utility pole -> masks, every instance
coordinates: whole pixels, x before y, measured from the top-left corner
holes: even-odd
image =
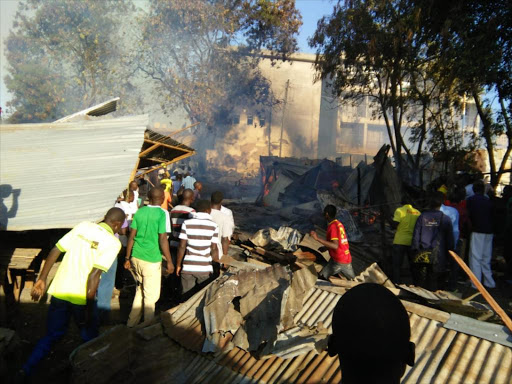
[[[282,118],[281,127],[280,138],[279,153],[279,157],[282,157],[282,149],[283,135],[284,127],[285,115],[287,103],[289,84],[289,78],[286,83],[285,94],[284,101]]]
[[[268,130],[268,156],[272,156],[272,152],[271,135],[272,124],[272,120],[273,104],[271,104],[270,110],[270,114]]]

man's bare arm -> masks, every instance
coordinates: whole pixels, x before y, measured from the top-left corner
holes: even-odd
[[[228,254],[229,246],[229,238],[227,237],[223,237],[221,238],[221,242],[223,253],[223,255],[227,255]]]
[[[214,262],[220,262],[219,257],[219,251],[217,243],[213,243],[212,241],[211,248],[211,256]]]
[[[311,236],[317,241],[326,247],[326,248],[336,250],[338,249],[339,244],[337,239],[333,240],[325,240],[318,238],[318,237],[315,231],[311,231]]]
[[[89,306],[89,302],[94,302],[99,284],[101,275],[103,271],[97,268],[93,268],[89,274],[88,276],[87,283],[87,288],[86,295],[87,303]]]
[[[131,264],[130,260],[134,243],[134,239],[136,235],[137,231],[136,229],[131,229],[129,239],[128,237],[127,246],[125,260],[124,267],[125,269],[129,269],[131,268]]]
[[[175,268],[171,258],[168,239],[167,237],[167,233],[162,233],[160,234],[159,235],[159,241],[160,247],[165,258],[167,262],[167,271],[168,275],[173,273]]]
[[[97,268],[93,268],[89,274],[87,279],[86,292],[86,313],[85,320],[86,324],[93,319],[93,315],[94,307],[97,290],[100,282],[100,278],[103,271]]]
[[[177,256],[176,275],[179,276],[182,268],[182,263],[185,253],[187,244],[187,240],[181,239],[179,244]]]
[[[55,246],[50,252],[47,257],[43,268],[39,275],[38,279],[34,285],[31,291],[31,296],[34,301],[38,301],[44,294],[46,289],[46,280],[50,270],[57,260],[61,254],[60,249]]]

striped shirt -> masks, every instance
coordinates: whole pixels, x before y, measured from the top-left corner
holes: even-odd
[[[208,275],[213,273],[211,252],[211,245],[218,242],[218,227],[209,214],[202,212],[194,214],[194,218],[187,220],[183,223],[179,238],[182,240],[187,240],[186,254],[183,260],[183,266],[182,273],[186,274],[203,275]]]
[[[192,218],[192,213],[196,213],[194,209],[188,206],[182,205],[178,205],[172,209],[170,213],[170,216],[172,224],[172,233],[170,237],[170,246],[176,248],[179,246],[179,235],[181,231],[182,225],[185,220]]]

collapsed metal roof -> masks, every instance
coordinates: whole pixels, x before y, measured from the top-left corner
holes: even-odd
[[[472,327],[464,327],[463,316],[454,315],[410,302],[403,302],[409,314],[411,329],[411,339],[416,345],[416,364],[412,367],[408,367],[402,379],[401,383],[432,383],[436,382],[457,383],[476,383],[480,382],[499,383],[509,382],[512,372],[512,349],[508,347],[510,335],[497,325],[474,320],[470,321]],[[284,354],[274,354],[267,358],[257,359],[250,352],[238,347],[224,349],[213,357],[199,353],[180,368],[180,377],[186,382],[197,382],[198,371],[202,382],[208,383],[227,382],[237,383],[252,382],[275,383],[339,383],[341,379],[338,357],[329,357],[326,350],[318,353],[315,349],[292,344]],[[196,353],[200,351],[205,339],[202,320],[196,316],[201,313],[207,287],[187,302],[182,304],[172,313],[176,326],[171,326],[163,316],[164,332],[183,347]],[[319,281],[304,298],[302,309],[294,318],[294,322],[305,327],[314,327],[321,325],[330,330],[333,310],[346,289],[331,286],[327,283]],[[482,328],[486,331],[476,336],[474,328]],[[456,330],[453,326],[454,322],[460,325]],[[492,335],[484,338],[483,334]]]
[[[121,99],[117,97],[110,100],[75,113],[71,115],[66,116],[60,119],[55,121],[55,123],[59,123],[68,122],[84,116],[94,116],[96,117],[105,115],[110,113],[116,111],[117,107],[117,102]]]
[[[258,359],[255,354],[238,347],[231,347],[229,334],[214,341],[222,348],[213,353],[200,353],[205,341],[206,326],[203,310],[211,283],[186,302],[164,313],[160,322],[156,321],[135,331],[120,325],[75,350],[70,359],[77,382],[95,382],[100,384],[119,380],[119,373],[129,372],[131,379],[137,382],[202,383],[339,383],[342,375],[337,357],[330,357],[327,352],[307,345],[307,338],[292,335],[287,339],[298,344],[290,343],[276,353]],[[470,319],[407,301],[402,301],[409,315],[411,330],[411,339],[416,345],[416,361],[414,367],[409,367],[402,378],[401,383],[509,383],[512,372],[512,350],[509,346],[511,335],[498,325]],[[325,281],[317,281],[316,285],[306,290],[307,294],[302,298],[300,311],[295,314],[293,321],[304,329],[322,326],[327,329],[331,328],[333,310],[346,289],[334,286]],[[362,278],[386,285],[387,277],[379,270],[372,267]],[[268,276],[259,275],[258,280],[269,282],[275,277],[276,267],[267,269]],[[227,314],[220,313],[209,321],[223,321]],[[229,297],[220,295],[216,298],[222,302]],[[276,290],[270,289],[269,296],[273,295]],[[265,330],[254,330],[259,334]],[[264,285],[257,285],[265,290]]]
[[[0,229],[17,231],[22,230],[61,228],[71,228],[81,221],[87,220],[94,221],[100,220],[109,208],[111,208],[120,192],[127,187],[131,173],[135,166],[144,140],[144,133],[149,123],[146,115],[107,119],[83,118],[77,121],[53,123],[8,125],[0,125],[0,188],[1,196]]]

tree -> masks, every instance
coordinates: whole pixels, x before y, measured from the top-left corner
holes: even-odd
[[[480,1],[476,0],[457,0],[448,2],[437,0],[417,0],[416,4],[425,10],[424,28],[431,42],[430,49],[439,52],[439,61],[443,68],[442,73],[445,78],[457,78],[459,82],[459,93],[467,94],[473,99],[482,122],[481,134],[487,149],[491,175],[491,183],[494,187],[499,183],[512,152],[512,12],[512,8],[509,1],[499,0]],[[496,137],[506,133],[507,146],[503,157],[498,165],[495,160]],[[498,101],[493,104],[494,97]]]
[[[141,35],[139,39],[140,54],[137,58],[140,70],[156,82],[156,89],[163,110],[168,113],[183,107],[192,122],[202,122],[211,128],[218,122],[224,122],[237,104],[272,104],[276,102],[270,91],[269,82],[258,72],[257,63],[261,59],[260,50],[265,49],[284,58],[297,49],[295,36],[301,23],[299,12],[295,9],[293,0],[208,0],[191,2],[176,0],[165,1],[151,0],[148,16],[142,19]]]
[[[358,1],[337,2],[331,16],[326,16],[319,21],[317,29],[309,44],[317,49],[316,68],[321,78],[332,77],[334,90],[345,100],[356,100],[368,96],[377,108],[377,112],[385,120],[391,147],[399,171],[402,164],[402,154],[404,150],[409,163],[415,164],[409,145],[404,137],[403,125],[410,108],[407,83],[411,80],[411,71],[418,67],[418,60],[421,56],[421,49],[417,11],[410,8],[408,1],[396,0]]]
[[[375,107],[374,112],[384,119],[397,169],[402,173],[404,154],[408,166],[420,171],[422,154],[425,149],[439,149],[448,150],[447,136],[454,138],[453,116],[460,105],[460,96],[454,86],[456,79],[440,76],[441,66],[437,61],[439,51],[430,49],[430,35],[425,32],[422,7],[409,0],[380,0],[370,1],[355,0],[336,3],[332,15],[320,20],[310,45],[317,49],[316,67],[320,78],[332,78],[334,88],[343,101],[353,101],[368,96]],[[422,184],[421,173],[417,171],[420,186]]]
[[[131,42],[125,36],[131,15],[134,9],[130,0],[105,0],[59,1],[25,0],[20,2],[12,29],[6,41],[6,55],[8,64],[5,82],[13,98],[7,105],[14,110],[10,118],[11,122],[29,122],[50,121],[115,96],[120,96],[125,107],[133,107],[138,104],[137,95],[131,82],[131,66],[128,46]]]

